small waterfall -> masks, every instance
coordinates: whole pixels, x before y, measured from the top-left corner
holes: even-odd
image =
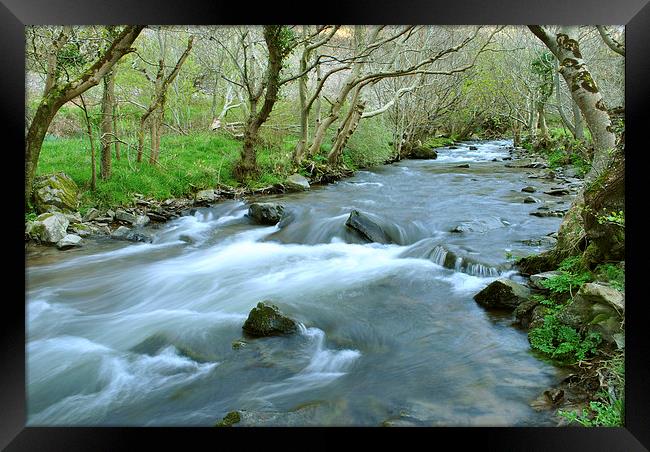
[[[418,257],[427,258],[433,262],[446,268],[452,269],[456,271],[466,273],[470,275],[484,277],[496,277],[501,275],[501,271],[494,267],[472,261],[468,258],[464,258],[450,251],[441,245],[435,245],[431,251]]]

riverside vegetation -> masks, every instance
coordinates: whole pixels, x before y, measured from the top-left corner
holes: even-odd
[[[532,354],[562,371],[563,377],[530,402],[535,411],[554,412],[559,425],[618,426],[624,423],[625,206],[624,201],[624,109],[604,106],[622,104],[622,40],[618,30],[589,27],[351,27],[332,25],[305,27],[27,27],[28,122],[26,139],[25,238],[28,255],[50,252],[40,245],[57,245],[62,260],[108,239],[159,245],[168,224],[203,215],[201,209],[245,201],[247,224],[279,228],[268,237],[286,244],[325,244],[291,204],[301,196],[322,196],[316,187],[338,182],[385,190],[384,180],[348,179],[390,163],[399,168],[402,161],[437,161],[444,170],[419,166],[433,178],[460,174],[470,184],[491,177],[485,169],[526,174],[530,181],[511,202],[530,204],[535,221],[558,221],[558,232],[525,240],[502,251],[506,261],[490,258],[491,248],[480,237],[513,225],[503,218],[469,218],[443,233],[457,237],[461,246],[432,241],[440,232],[423,234],[419,219],[404,225],[388,220],[378,206],[376,212],[355,205],[338,230],[333,223],[342,213],[324,219],[320,235],[328,240],[407,247],[403,257],[425,258],[446,269],[490,280],[473,298],[490,315],[506,315],[513,326],[525,330]],[[266,336],[292,344],[301,336],[316,340],[317,355],[335,360],[327,366],[356,360],[353,340],[345,338],[345,350],[326,350],[321,331],[284,315],[262,292],[243,327],[246,338],[233,340],[230,352],[258,353],[263,362],[279,351],[264,346]],[[221,404],[218,425],[296,425],[331,421],[317,404],[272,414],[250,410]],[[217,359],[209,353],[171,342],[180,357],[208,370]],[[164,357],[169,335],[155,334],[132,349]],[[425,425],[411,406],[408,415],[387,416],[382,425]],[[224,212],[223,221],[241,221],[235,208]],[[203,243],[193,235],[179,235],[181,243]],[[405,167],[404,180],[417,180]]]

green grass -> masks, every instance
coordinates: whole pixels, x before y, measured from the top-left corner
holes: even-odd
[[[104,207],[128,204],[132,201],[134,192],[157,199],[186,196],[201,189],[223,185],[236,187],[241,185],[233,178],[233,168],[239,158],[242,143],[224,135],[211,133],[196,133],[188,136],[168,135],[162,136],[159,166],[151,166],[147,161],[146,149],[143,163],[136,163],[136,149],[122,145],[122,159],[112,161],[112,177],[106,182],[97,177],[97,189],[95,193],[90,192],[91,164],[90,146],[87,138],[69,138],[61,139],[50,137],[44,141],[38,168],[38,175],[62,171],[69,175],[79,186],[83,194],[82,206],[100,206]],[[267,186],[281,181],[291,171],[289,143],[282,149],[264,148],[258,149],[258,163],[261,170],[258,178],[249,182],[250,187]],[[99,168],[99,151],[97,150],[97,165]]]
[[[455,141],[451,138],[441,137],[431,137],[425,141],[424,146],[425,147],[432,149],[438,148],[446,146],[453,145]]]

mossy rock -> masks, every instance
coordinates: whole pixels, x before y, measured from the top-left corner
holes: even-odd
[[[232,411],[227,414],[223,419],[215,424],[215,427],[230,427],[240,422],[241,420],[241,416],[239,412],[237,411]]]
[[[259,337],[283,335],[292,333],[297,330],[297,325],[295,321],[283,315],[277,306],[271,304],[268,302],[264,301],[258,303],[256,307],[252,309],[247,319],[242,327],[245,332],[250,335]]]
[[[79,202],[78,203],[79,189],[75,182],[68,176],[64,173],[56,173],[39,177],[34,181],[33,192],[33,203],[39,213],[55,211],[64,212],[73,212],[77,210]]]
[[[486,308],[497,309],[514,309],[527,300],[530,295],[530,290],[526,287],[513,281],[508,279],[500,278],[490,284],[485,288],[474,296],[475,301]]]

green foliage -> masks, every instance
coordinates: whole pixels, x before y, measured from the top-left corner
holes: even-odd
[[[597,221],[601,224],[607,224],[605,223],[617,225],[624,228],[625,226],[625,218],[624,211],[621,210],[617,212],[613,211],[608,215],[606,214],[597,216]]]
[[[565,259],[558,268],[560,274],[541,282],[542,286],[550,290],[551,292],[560,294],[567,293],[572,293],[573,289],[578,288],[586,282],[592,281],[593,275],[584,266],[579,255]]]
[[[589,409],[583,409],[581,415],[574,411],[569,411],[559,410],[558,414],[573,423],[574,422],[586,427],[618,427],[623,426],[623,411],[624,407],[622,398],[611,402],[591,401],[589,404]]]
[[[625,288],[625,273],[624,269],[616,265],[612,264],[601,264],[595,269],[595,273],[598,279],[609,283],[613,287],[622,292]]]
[[[598,333],[590,332],[583,337],[579,332],[572,328],[559,322],[555,316],[551,314],[544,317],[544,324],[540,327],[529,330],[528,337],[531,347],[553,359],[563,362],[572,363],[583,360],[589,356],[595,354],[596,350],[602,339]]]
[[[441,137],[431,137],[424,142],[423,147],[427,148],[432,149],[453,145],[455,141],[451,138]]]
[[[37,214],[34,212],[29,212],[25,214],[25,223],[32,221],[33,221],[37,218]]]
[[[391,156],[393,151],[389,143],[392,139],[392,135],[389,129],[385,125],[380,117],[374,117],[361,121],[357,129],[349,140],[344,153],[344,157],[343,161],[346,162],[345,156],[347,153],[347,161],[353,165],[349,168],[364,168],[382,164],[388,160]]]

